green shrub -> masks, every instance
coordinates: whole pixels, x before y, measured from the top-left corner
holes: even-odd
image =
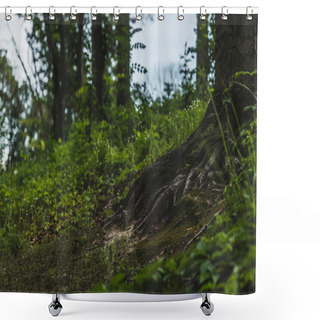
[[[144,128],[141,124],[137,124],[129,138],[123,133],[128,131],[128,125],[120,126],[126,116],[120,112],[117,119],[112,123],[102,121],[95,123],[90,123],[88,119],[75,121],[70,129],[68,140],[64,142],[45,141],[41,143],[42,148],[37,148],[35,152],[26,153],[21,155],[23,161],[18,162],[0,176],[0,219],[2,228],[11,227],[23,238],[27,239],[31,244],[50,241],[62,232],[67,233],[75,229],[85,229],[95,224],[97,220],[101,219],[113,213],[113,206],[105,206],[110,202],[116,206],[126,195],[130,186],[143,170],[147,166],[172,149],[183,143],[199,124],[207,107],[207,103],[197,100],[189,107],[183,109],[175,108],[169,113],[151,112],[150,125]],[[138,115],[133,115],[134,119],[138,120]]]

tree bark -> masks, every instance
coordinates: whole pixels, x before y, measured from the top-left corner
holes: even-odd
[[[63,142],[65,139],[65,118],[66,102],[67,84],[66,80],[67,78],[66,47],[66,28],[64,20],[63,15],[60,15],[59,31],[60,37],[60,62],[59,81],[59,85],[60,89],[59,94],[58,117],[58,125],[59,137]]]
[[[83,27],[84,19],[83,14],[79,14],[78,17],[77,24],[78,22],[78,33],[77,50],[76,55],[77,53],[77,81],[78,81],[76,90],[77,89],[78,90],[83,86],[84,82],[84,67],[83,62],[84,64],[83,55]]]
[[[237,72],[242,71],[252,72],[257,69],[256,46],[257,25],[255,20],[258,18],[255,16],[253,21],[247,21],[243,15],[230,15],[226,21],[221,19],[217,14],[215,20],[216,30],[215,53],[215,80],[213,100],[222,120],[226,120],[228,109],[224,107],[222,96],[224,96],[223,92],[228,87],[233,75]],[[236,109],[237,116],[240,124],[245,121],[243,109],[244,107],[255,103],[255,99],[249,91],[239,86],[235,86],[230,93],[233,102]],[[247,85],[256,88],[256,76],[255,74]],[[233,119],[233,125],[235,120]],[[244,80],[248,81],[249,79]]]
[[[51,105],[52,129],[53,139],[58,140],[59,138],[59,129],[58,125],[59,121],[58,115],[59,103],[60,92],[59,81],[59,71],[58,67],[59,63],[57,55],[56,43],[53,39],[53,35],[55,31],[55,24],[50,22],[47,15],[47,21],[45,24],[46,35],[48,48],[48,56],[49,54],[48,63],[48,78],[51,79],[53,87],[53,102],[49,94],[48,97],[48,104]]]
[[[209,104],[207,111],[200,125],[185,143],[159,159],[142,173],[140,177],[133,184],[124,200],[114,215],[105,220],[106,231],[116,225],[124,230],[132,226],[132,235],[143,238],[150,237],[154,232],[154,226],[159,233],[174,219],[181,214],[181,204],[188,195],[194,193],[207,195],[206,201],[212,206],[222,195],[229,178],[226,174],[225,166],[226,158],[221,130],[227,128],[226,113],[223,101],[225,95],[224,90],[235,73],[239,71],[254,71],[256,67],[256,17],[251,21],[247,21],[244,15],[230,15],[227,21],[222,21],[219,14],[216,18],[216,42],[215,83],[213,100]],[[234,90],[229,91],[230,96],[240,117],[245,106],[255,103],[251,95],[239,85],[239,89],[236,85]],[[185,204],[183,215],[179,220],[182,224],[184,219],[190,219],[191,214],[195,220],[197,214],[189,206]],[[255,90],[257,80],[253,77],[252,83],[244,83]],[[187,238],[185,230],[183,236],[188,243],[194,238],[191,232]],[[218,213],[222,210],[219,206],[215,206]]]
[[[201,95],[207,92],[207,81],[210,70],[209,50],[208,27],[208,20],[200,20],[198,17],[197,28],[197,44],[196,48],[197,54],[197,63],[196,82],[196,86],[197,92]]]
[[[104,102],[103,95],[104,92],[103,77],[105,67],[104,46],[104,40],[102,26],[102,19],[101,15],[97,15],[97,19],[94,21],[92,21],[92,54],[93,76],[93,84],[96,92],[97,106],[97,115],[101,120],[102,114],[102,107]]]
[[[117,51],[118,60],[117,61],[117,67],[116,72],[118,81],[117,86],[117,106],[123,105],[122,106],[128,107],[130,103],[130,70],[129,66],[130,62],[130,34],[129,15],[125,14],[121,16],[119,23],[116,27]]]

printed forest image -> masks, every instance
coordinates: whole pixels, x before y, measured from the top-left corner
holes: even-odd
[[[182,22],[174,14],[159,22],[156,15],[144,15],[140,22],[133,15],[121,14],[119,21],[113,21],[113,15],[98,15],[95,21],[86,14],[78,14],[74,22],[68,15],[56,14],[55,20],[49,20],[48,14],[34,14],[29,22],[23,15],[15,15],[11,21],[1,19],[0,28],[0,291],[55,293],[110,292],[161,293],[171,294],[205,292],[235,294],[253,293],[255,289],[256,195],[257,16],[250,22],[242,15],[229,15],[227,20],[222,20],[220,15],[208,15],[204,21],[196,15],[187,15]]]

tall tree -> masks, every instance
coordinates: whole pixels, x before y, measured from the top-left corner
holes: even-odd
[[[66,58],[67,50],[66,45],[67,47],[67,41],[66,28],[64,19],[63,15],[59,15],[60,19],[59,27],[60,45],[60,55],[59,60],[60,60],[58,77],[59,81],[58,85],[59,87],[59,100],[57,113],[58,121],[58,134],[59,138],[63,141],[65,140],[65,118],[66,102],[67,96],[66,98],[68,88],[67,87],[67,63]]]
[[[104,17],[104,26],[103,30],[105,37],[105,76],[107,80],[105,85],[104,104],[107,108],[105,112],[109,109],[113,101],[115,101],[115,96],[116,94],[114,88],[114,72],[115,68],[114,65],[116,53],[116,43],[114,26],[113,22],[113,18],[109,15]],[[105,120],[108,120],[108,115],[104,113]]]
[[[48,20],[44,21],[45,25],[48,53],[48,64],[49,88],[52,88],[53,96],[53,100],[51,110],[53,126],[53,136],[57,141],[58,139],[65,140],[65,121],[66,93],[67,92],[66,85],[67,66],[66,57],[66,28],[63,15],[59,15],[59,23]],[[47,99],[51,102],[52,99],[49,94]]]
[[[244,107],[255,103],[253,96],[241,84],[233,90],[229,90],[229,96],[226,97],[224,91],[235,73],[241,71],[254,71],[256,67],[256,17],[251,21],[247,21],[244,15],[230,15],[226,21],[221,20],[220,16],[216,16],[216,38],[215,83],[213,100],[209,105],[205,115],[199,126],[184,144],[161,157],[141,174],[131,187],[126,197],[121,204],[116,214],[106,219],[106,227],[116,226],[120,228],[126,228],[131,224],[134,236],[140,233],[141,237],[152,237],[155,226],[159,231],[168,224],[172,219],[177,218],[181,210],[187,210],[182,219],[196,219],[196,214],[186,195],[196,192],[199,197],[203,196],[207,199],[209,193],[213,204],[223,194],[224,188],[229,178],[226,174],[225,166],[229,156],[224,150],[223,132],[229,127],[226,115],[225,98],[234,102],[235,108],[240,114]],[[253,76],[248,82],[244,77],[244,85],[256,89],[256,80]],[[191,233],[185,232],[184,242],[190,244],[196,237]],[[201,232],[207,229],[205,225]]]
[[[196,43],[197,61],[196,84],[196,88],[198,93],[202,95],[207,91],[207,81],[210,70],[209,44],[208,31],[208,19],[202,20],[198,17],[197,26],[197,39]]]
[[[116,69],[117,83],[117,106],[122,105],[129,109],[130,101],[130,32],[129,15],[124,13],[121,17],[116,27],[117,54],[117,65]]]
[[[84,18],[83,14],[79,14],[78,17],[77,21],[78,29],[76,53],[77,76],[77,82],[76,89],[78,90],[83,86],[84,82],[84,59],[83,55],[84,39],[84,34],[83,30]]]
[[[20,159],[20,153],[24,148],[24,142],[21,127],[21,118],[24,111],[25,113],[25,106],[28,95],[28,86],[25,82],[20,86],[14,75],[13,70],[6,57],[6,51],[0,50],[0,166],[5,163],[7,168],[16,161]],[[7,150],[7,159],[3,159],[5,147]]]
[[[215,79],[213,99],[218,112],[222,119],[226,119],[228,110],[224,105],[224,90],[228,87],[233,75],[237,72],[242,71],[252,72],[257,69],[256,46],[256,16],[253,21],[248,21],[241,15],[233,15],[224,21],[218,16],[216,16],[215,43]],[[235,85],[229,93],[229,97],[233,102],[238,120],[240,125],[244,120],[245,122],[243,109],[244,107],[255,103],[253,95],[241,85]],[[256,74],[252,77],[245,79],[246,86],[256,88]]]
[[[49,22],[48,15],[44,15],[48,22],[44,22],[46,35],[47,44],[48,52],[47,50],[48,60],[48,85],[49,89],[52,88],[49,92],[51,91],[53,95],[47,94],[48,103],[51,107],[52,127],[53,136],[57,141],[60,136],[58,112],[59,104],[60,91],[59,84],[59,68],[58,70],[59,62],[58,58],[56,40],[54,40],[54,34],[56,31],[56,24]]]
[[[33,63],[31,66],[32,71],[30,74],[30,78],[34,79],[34,88],[30,89],[32,96],[32,101],[31,106],[27,111],[25,126],[24,130],[26,130],[27,134],[30,139],[40,140],[49,138],[49,136],[55,137],[53,126],[54,128],[53,117],[53,97],[52,93],[53,85],[53,65],[52,67],[53,52],[49,50],[49,43],[53,42],[52,34],[48,35],[49,29],[51,33],[53,28],[46,26],[45,22],[48,17],[47,15],[34,15],[33,18],[32,28],[27,31],[27,39],[29,46]],[[32,92],[36,93],[36,97],[33,93]]]
[[[93,80],[93,84],[95,89],[96,97],[97,116],[101,119],[102,115],[102,111],[104,100],[104,79],[103,79],[105,67],[105,38],[103,32],[102,20],[102,16],[98,15],[96,20],[92,22],[92,60]]]

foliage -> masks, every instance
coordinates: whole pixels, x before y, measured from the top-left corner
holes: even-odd
[[[204,236],[196,243],[190,246],[186,252],[176,254],[169,258],[161,257],[157,262],[148,265],[138,272],[132,280],[128,275],[126,267],[108,283],[97,285],[94,290],[106,291],[161,292],[172,293],[195,292],[217,292],[235,294],[253,293],[255,289],[255,216],[256,208],[255,197],[256,175],[256,116],[255,111],[256,105],[244,107],[244,111],[249,114],[251,121],[242,125],[238,138],[229,123],[227,128],[223,128],[221,122],[221,135],[224,141],[230,141],[224,145],[227,162],[226,169],[229,179],[225,187],[221,201],[223,208],[212,207],[215,218],[208,227]],[[251,76],[256,73],[238,72],[233,78],[243,75]],[[232,80],[229,86],[225,91],[225,97],[233,84]],[[231,105],[231,101],[225,98],[225,105]],[[219,116],[216,112],[216,119],[219,124]],[[235,109],[231,108],[229,113],[233,113]]]
[[[47,16],[34,15],[32,27],[27,36],[33,62],[31,73],[25,75],[28,81],[19,83],[4,50],[0,52],[0,273],[7,276],[0,279],[0,288],[14,288],[22,291],[26,282],[48,291],[54,286],[67,291],[61,284],[67,279],[75,290],[111,291],[164,292],[170,293],[207,291],[212,290],[228,293],[245,293],[254,291],[255,220],[256,104],[244,107],[248,121],[234,130],[230,119],[238,118],[229,92],[238,86],[250,90],[242,81],[243,77],[253,77],[255,72],[240,71],[234,75],[224,92],[223,102],[228,114],[227,123],[222,124],[216,111],[215,120],[223,140],[227,182],[218,206],[211,207],[211,215],[215,216],[202,235],[184,251],[136,268],[122,260],[117,260],[128,248],[128,238],[105,246],[103,222],[117,211],[132,185],[145,169],[162,156],[182,145],[198,127],[207,110],[209,95],[213,90],[215,33],[214,18],[210,16],[209,25],[202,29],[203,41],[200,47],[186,47],[181,57],[180,73],[182,82],[180,88],[175,88],[172,79],[164,84],[164,92],[156,99],[152,99],[146,88],[146,83],[132,83],[132,73],[147,74],[145,66],[132,61],[131,50],[145,50],[146,44],[131,41],[134,34],[140,32],[141,28],[133,28],[128,16],[118,24],[112,21],[112,16],[101,17],[91,24],[80,14],[74,24],[63,14],[55,21],[49,21]],[[191,69],[190,63],[205,45],[207,54],[202,64],[209,67],[204,72],[199,68]],[[195,78],[203,77],[211,88],[197,88]],[[193,196],[199,207],[210,207],[204,198]],[[99,270],[105,270],[109,278],[101,282]],[[56,266],[64,270],[57,278]]]
[[[35,154],[21,153],[23,161],[15,164],[10,171],[3,173],[0,177],[0,215],[5,231],[10,229],[10,233],[19,232],[26,239],[32,242],[43,242],[51,240],[61,231],[69,232],[75,229],[92,227],[95,222],[113,213],[113,206],[105,208],[105,203],[111,201],[117,204],[125,197],[129,187],[145,167],[149,165],[162,155],[183,143],[197,126],[204,115],[207,104],[197,100],[187,109],[174,111],[170,114],[154,113],[150,119],[150,127],[142,129],[136,128],[128,141],[121,141],[121,129],[117,123],[110,124],[105,121],[99,122],[91,126],[91,133],[89,134],[89,122],[85,120],[75,122],[71,127],[68,142],[43,142]],[[114,135],[116,131],[120,131],[120,135]]]
[[[3,164],[4,149],[7,148],[7,163],[8,165],[20,159],[18,149],[24,149],[24,138],[20,121],[21,115],[25,112],[24,103],[27,99],[28,95],[26,83],[19,84],[14,75],[13,70],[7,58],[5,50],[0,50],[0,162],[1,172]]]
[[[185,44],[184,53],[184,54],[180,56],[181,61],[182,59],[182,64],[180,70],[180,74],[182,74],[182,82],[181,86],[182,92],[185,98],[184,103],[186,104],[184,105],[189,105],[192,100],[192,98],[194,95],[195,88],[194,83],[194,77],[196,72],[195,70],[191,70],[189,64],[195,56],[195,51],[196,51],[194,47],[188,47],[186,42]]]
[[[255,264],[255,168],[256,155],[254,143],[256,138],[255,129],[256,122],[254,120],[248,128],[242,130],[240,144],[247,149],[248,155],[242,159],[241,170],[232,172],[230,181],[224,190],[224,209],[208,227],[204,236],[195,244],[189,247],[186,252],[177,254],[173,257],[169,258],[162,257],[156,262],[147,266],[137,273],[133,280],[127,279],[125,269],[114,277],[110,283],[97,285],[93,291],[119,291],[148,292],[152,291],[157,292],[175,293],[192,292],[217,292],[235,294],[254,293],[255,280],[254,276]],[[218,210],[214,206],[211,210]]]

